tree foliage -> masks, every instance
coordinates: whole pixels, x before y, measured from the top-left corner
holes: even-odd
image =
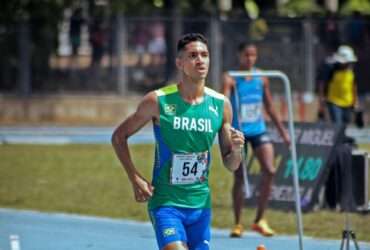
[[[344,3],[340,10],[340,13],[343,15],[349,15],[355,12],[370,15],[370,1],[368,0],[349,0],[345,3]]]
[[[294,17],[309,16],[313,14],[322,14],[324,13],[324,9],[313,1],[301,0],[290,0],[285,4],[279,7],[278,11],[279,15],[283,16]]]

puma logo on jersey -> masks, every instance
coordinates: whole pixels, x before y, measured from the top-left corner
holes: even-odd
[[[173,120],[173,129],[178,130],[191,131],[202,132],[206,132],[213,133],[213,131],[212,124],[210,119],[200,118],[196,119],[198,118],[179,117],[175,116]]]
[[[209,110],[213,112],[217,117],[218,115],[218,107],[216,106],[217,107],[209,106]]]

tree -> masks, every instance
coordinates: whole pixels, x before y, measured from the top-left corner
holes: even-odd
[[[314,1],[300,0],[291,0],[286,3],[280,6],[278,6],[278,13],[283,16],[295,17],[304,16],[315,14],[323,14],[325,10]]]
[[[370,13],[370,1],[366,0],[348,0],[348,1],[344,3],[340,10],[340,13],[343,15],[349,15],[354,13],[355,12],[362,13],[360,14],[365,14],[369,15]]]

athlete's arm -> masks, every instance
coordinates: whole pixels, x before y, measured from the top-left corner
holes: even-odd
[[[149,182],[138,172],[133,163],[131,157],[127,141],[129,137],[135,133],[151,120],[154,122],[158,121],[159,113],[156,96],[155,92],[151,92],[146,95],[138,106],[136,111],[132,114],[117,127],[114,132],[112,136],[112,144],[114,148],[116,154],[124,168],[132,184],[136,201],[141,202],[145,201],[152,196],[153,188]]]
[[[227,98],[225,98],[224,107],[224,115],[222,127],[219,133],[219,144],[224,166],[228,168],[229,170],[234,171],[238,168],[241,162],[242,158],[242,152],[244,145],[244,137],[243,133],[231,127],[232,115],[232,110],[230,102]]]
[[[228,73],[224,73],[222,79],[223,84],[222,85],[222,90],[221,92],[226,96],[230,98],[233,87],[234,89],[235,82],[234,78],[231,77]]]
[[[263,98],[265,109],[268,114],[273,122],[277,128],[285,143],[289,145],[290,145],[290,137],[287,131],[284,127],[281,121],[278,116],[273,104],[272,99],[272,97],[269,86],[269,82],[267,78],[263,78],[264,95]]]

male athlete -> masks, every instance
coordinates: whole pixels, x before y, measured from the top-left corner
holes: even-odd
[[[210,248],[211,199],[208,181],[208,173],[210,169],[210,150],[216,135],[218,136],[222,158],[225,165],[229,170],[234,171],[239,167],[242,158],[241,151],[244,144],[244,137],[242,133],[231,127],[232,115],[231,105],[226,97],[204,86],[209,67],[209,54],[207,40],[200,34],[191,33],[185,35],[178,41],[177,50],[176,66],[180,72],[180,81],[176,84],[170,85],[149,93],[143,98],[136,111],[117,127],[112,136],[112,144],[132,184],[136,201],[141,202],[148,202],[149,214],[155,231],[159,249],[166,250],[206,250]],[[156,145],[155,158],[152,182],[147,181],[137,170],[131,159],[127,139],[150,121],[153,123]]]
[[[251,229],[260,233],[265,236],[272,236],[276,233],[270,227],[264,217],[273,180],[275,174],[273,146],[268,135],[263,115],[263,106],[276,126],[284,141],[289,145],[290,141],[289,135],[278,118],[273,106],[271,94],[268,79],[263,77],[238,77],[234,78],[225,73],[223,83],[223,93],[232,99],[234,115],[233,120],[233,126],[241,130],[244,134],[246,143],[250,143],[262,169],[262,179],[260,185],[256,216]],[[234,183],[232,191],[233,205],[233,209],[235,220],[235,225],[230,234],[231,237],[241,237],[243,232],[243,226],[241,222],[243,204],[244,202],[243,188],[244,184],[243,173],[244,169],[241,166],[234,174]],[[243,43],[239,48],[239,54],[240,70],[252,72],[257,72],[255,65],[257,58],[257,49],[255,45]],[[247,149],[247,144],[244,148]]]

